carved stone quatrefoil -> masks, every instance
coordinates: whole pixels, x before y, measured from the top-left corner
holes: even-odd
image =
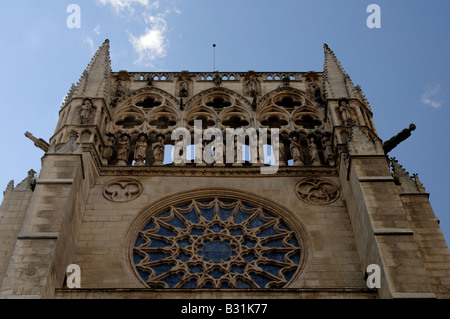
[[[104,187],[103,194],[105,198],[111,201],[116,202],[126,202],[131,201],[139,197],[143,190],[142,184],[138,181],[130,178],[122,178],[120,179],[116,179],[111,181]]]
[[[309,179],[304,179],[297,183],[295,187],[295,191],[297,196],[303,201],[309,204],[324,205],[330,204],[336,200],[339,196],[339,190],[337,186],[332,182],[328,180],[324,179],[314,178],[307,178]]]

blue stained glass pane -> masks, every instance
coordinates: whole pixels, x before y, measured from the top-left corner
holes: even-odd
[[[243,242],[243,246],[244,245],[250,248],[254,247],[256,245],[256,241],[252,240],[248,238],[245,238]]]
[[[210,228],[213,232],[218,233],[222,230],[223,230],[223,227],[218,224],[215,224],[211,227]]]
[[[251,228],[256,228],[260,226],[265,224],[265,223],[259,216],[258,214],[250,223],[248,227]]]
[[[202,236],[204,233],[205,232],[201,229],[197,228],[192,228],[191,233],[191,235],[196,236]]]
[[[225,281],[226,282],[222,282],[220,288],[225,289],[231,289],[232,287],[229,283]]]
[[[155,272],[156,276],[160,276],[159,275],[167,272],[170,271],[175,264],[171,263],[167,263],[167,264],[156,265],[152,267]]]
[[[219,210],[219,216],[222,221],[226,221],[231,215],[233,211],[233,209],[227,209],[220,207]]]
[[[215,240],[205,243],[202,253],[206,260],[211,260],[217,263],[221,261],[222,260],[227,260],[230,256],[232,250],[229,243],[225,241],[223,242],[217,239],[213,239]]]
[[[193,209],[189,212],[184,214],[184,217],[189,221],[195,224],[196,223],[198,223],[198,217],[194,209]]]
[[[157,233],[158,234],[163,236],[174,237],[177,235],[171,230],[163,226],[160,226],[160,228]]]
[[[136,241],[134,246],[137,247],[138,247],[145,243],[146,241],[140,236],[139,235]]]
[[[154,225],[153,221],[151,221],[144,227],[143,231],[155,229],[155,223]]]
[[[280,220],[279,225],[278,227],[283,230],[289,230],[289,228],[284,224],[285,223],[281,221]]]
[[[243,257],[246,261],[250,262],[256,259],[257,259],[255,255],[253,254],[255,253],[250,253],[248,254],[243,256]]]
[[[218,279],[225,275],[226,274],[222,271],[218,269],[215,269],[208,274],[211,275],[214,279]]]
[[[241,265],[232,265],[231,270],[232,274],[233,273],[243,274],[245,269],[245,266]]]
[[[275,265],[269,264],[258,264],[259,267],[263,270],[273,275],[278,276],[279,271],[283,268]]]
[[[170,288],[172,288],[183,278],[184,274],[180,272],[180,273],[173,274],[163,279],[164,282],[168,284]]]
[[[265,237],[270,236],[278,234],[277,233],[273,225],[271,225],[271,226],[264,229],[260,232],[259,232],[258,236],[261,237]]]
[[[182,229],[186,229],[186,226],[180,218],[175,215],[174,216],[173,218],[169,223],[174,226]]]
[[[208,209],[201,209],[202,214],[205,219],[209,221],[211,221],[214,217],[214,207],[212,207]]]
[[[276,239],[270,240],[264,243],[263,245],[269,247],[284,247],[283,243],[283,239],[277,238],[279,239]]]
[[[209,281],[205,283],[202,288],[204,288],[208,289],[213,288],[213,286],[212,282],[209,282]]]
[[[178,246],[183,248],[188,246],[192,244],[191,243],[188,239],[186,239],[186,238],[179,241],[177,241]]]
[[[141,278],[145,281],[147,281],[149,276],[149,273],[143,271],[139,269],[138,268],[138,273]]]
[[[299,264],[300,262],[300,254],[301,253],[298,252],[294,253],[294,254],[290,256],[290,258],[294,263]]]
[[[190,273],[194,273],[192,274],[198,273],[202,273],[203,271],[202,265],[200,264],[196,265],[192,265],[189,267],[190,271]]]
[[[249,218],[251,214],[242,212],[241,208],[240,210],[239,208],[238,210],[235,217],[235,223],[239,224],[243,222]]]
[[[272,252],[268,253],[263,255],[263,256],[273,260],[280,261],[284,261],[285,253],[283,252]]]
[[[197,284],[197,280],[195,279],[196,278],[192,279],[188,281],[181,286],[181,288],[196,288]]]
[[[253,280],[260,288],[264,288],[271,280],[267,277],[261,274],[253,273],[250,274],[250,275]]]
[[[296,236],[291,236],[291,237],[288,242],[289,243],[294,246],[298,247],[299,246],[297,241],[295,237]]]
[[[240,228],[231,228],[230,230],[229,228],[230,235],[234,236],[238,236],[243,235],[243,230]]]
[[[237,287],[240,288],[252,288],[252,285],[251,285],[245,281],[241,279],[238,279],[237,282]]]
[[[169,245],[167,242],[157,239],[152,238],[151,241],[151,243],[149,247],[165,247]]]
[[[191,256],[184,253],[181,253],[175,258],[184,262],[190,259],[191,257]]]
[[[137,253],[133,253],[133,258],[134,264],[138,264],[145,258]]]
[[[168,254],[160,252],[153,252],[149,254],[149,261],[156,261],[161,260],[170,256],[170,254]]]
[[[289,271],[284,271],[283,273],[287,281],[288,281],[292,278],[296,271],[297,270],[287,270]]]

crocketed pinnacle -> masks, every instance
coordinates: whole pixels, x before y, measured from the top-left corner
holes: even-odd
[[[77,83],[73,98],[103,98],[108,101],[109,99],[109,93],[111,69],[110,52],[109,40],[107,38],[95,54],[87,67],[84,71],[78,83]]]

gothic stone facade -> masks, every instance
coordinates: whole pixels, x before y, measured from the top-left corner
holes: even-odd
[[[108,39],[99,49],[76,85],[72,87],[60,111],[58,125],[48,143],[27,132],[26,136],[44,151],[39,177],[31,170],[25,180],[15,186],[13,181],[8,185],[0,211],[0,297],[5,298],[375,298],[450,298],[450,253],[428,199],[428,195],[416,175],[410,176],[396,160],[387,156],[389,150],[410,134],[411,127],[384,144],[378,136],[372,118],[372,111],[359,86],[354,85],[331,50],[324,45],[324,70],[320,72],[262,73],[253,71],[221,73],[182,72],[153,73],[111,72]],[[266,129],[266,145],[279,145],[279,168],[271,174],[263,174],[261,169],[269,165],[264,159],[239,163],[192,161],[180,164],[164,162],[164,156],[174,144],[175,153],[180,151],[170,134],[177,128],[186,128],[191,136],[185,142],[194,144],[195,120],[201,120],[203,133],[206,128],[215,128],[224,134],[227,128]],[[69,288],[67,267],[72,264],[80,266],[80,287]],[[379,288],[367,286],[368,265],[380,266]],[[217,147],[213,153],[223,155]],[[273,133],[278,128],[279,138]]]

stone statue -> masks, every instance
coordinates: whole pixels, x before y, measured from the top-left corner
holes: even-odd
[[[114,146],[116,142],[115,138],[113,134],[108,134],[106,139],[105,142],[105,147],[103,151],[102,157],[102,161],[107,165],[108,164],[108,160],[110,160],[113,155],[114,150]]]
[[[316,145],[313,137],[311,137],[309,143],[309,148],[311,159],[311,165],[316,166],[317,166],[321,165]]]
[[[157,136],[157,140],[156,142],[152,144],[152,147],[154,159],[154,165],[160,166],[163,165],[164,157],[165,146],[164,139],[164,135],[162,134],[158,134]]]
[[[286,166],[286,151],[284,143],[282,139],[279,135],[277,135],[274,141],[278,146],[279,150],[279,166]]]
[[[146,159],[147,143],[146,137],[145,134],[140,134],[138,139],[136,143],[134,155],[135,163],[136,166],[143,166],[144,164],[144,160]]]
[[[253,97],[257,96],[258,92],[258,84],[256,80],[252,75],[247,81],[246,86],[247,84],[247,91],[249,95],[249,96]]]
[[[127,134],[123,134],[118,144],[118,151],[117,153],[118,165],[123,166],[127,165],[129,153],[130,145],[130,140],[128,135]]]
[[[293,158],[294,166],[304,165],[302,158],[301,149],[301,147],[298,140],[298,135],[292,135],[291,137],[290,150],[292,158]]]
[[[351,109],[349,104],[348,101],[344,100],[340,100],[339,103],[339,110],[341,114],[342,120],[345,126],[351,124],[352,120],[352,117],[350,109]]]
[[[214,166],[225,166],[224,162],[224,158],[225,146],[223,142],[223,138],[221,134],[215,136],[214,149]]]
[[[232,166],[242,166],[242,145],[238,145],[238,138],[235,134],[234,139],[234,160]]]
[[[333,162],[334,156],[332,148],[332,143],[330,134],[324,134],[322,137],[322,141],[324,157],[326,161],[327,161],[329,165],[334,165],[334,160]]]
[[[186,156],[184,153],[185,143],[182,135],[180,135],[177,142],[175,143],[174,148],[174,164],[177,165],[185,165],[186,161]]]
[[[188,97],[189,95],[189,86],[187,81],[183,79],[179,83],[180,87],[179,92],[179,96],[182,97]]]
[[[409,128],[405,129],[398,133],[398,134],[387,141],[383,143],[383,149],[385,153],[386,154],[387,154],[399,144],[411,136],[411,132],[415,130],[416,128],[415,124],[411,123],[409,126]]]
[[[93,106],[92,104],[92,100],[90,99],[84,99],[81,106],[80,117],[80,123],[83,124],[89,124],[90,120],[90,118]]]

